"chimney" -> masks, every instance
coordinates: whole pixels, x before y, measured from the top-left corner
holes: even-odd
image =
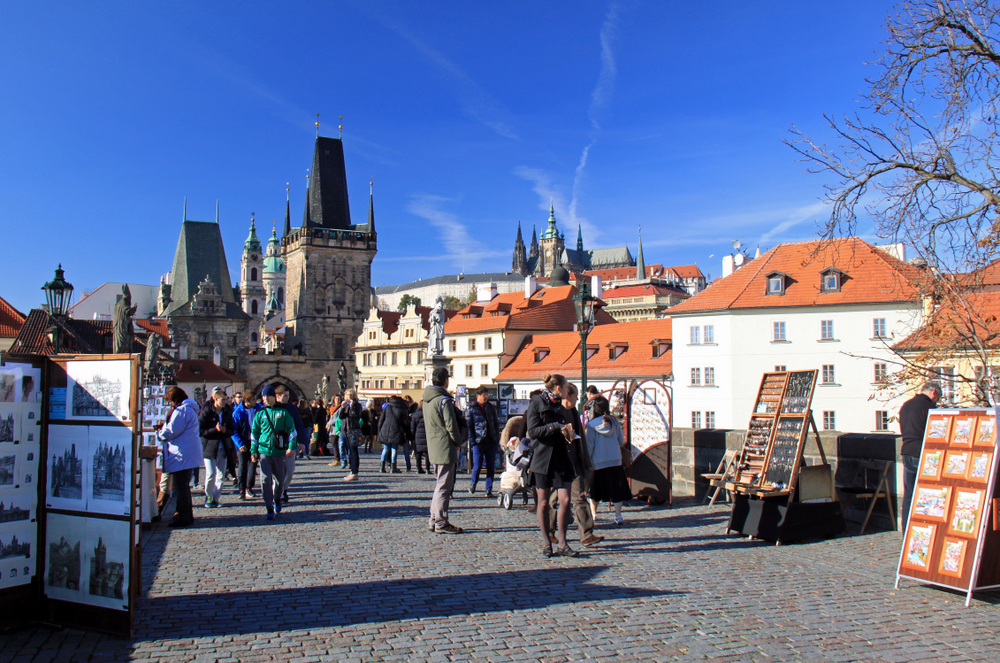
[[[728,276],[735,271],[735,267],[734,256],[730,254],[723,257],[722,262],[722,277]]]
[[[477,303],[491,302],[490,301],[497,296],[497,284],[495,283],[481,284],[477,285]]]
[[[524,293],[526,299],[531,297],[535,293],[537,289],[537,282],[535,276],[529,276],[525,278]]]
[[[602,280],[600,275],[592,275],[591,278],[591,292],[592,296],[603,299],[603,291]]]

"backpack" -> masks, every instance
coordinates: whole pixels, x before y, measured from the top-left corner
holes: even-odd
[[[439,402],[438,409],[443,421],[444,419],[444,404],[446,401],[452,404],[460,439],[461,440],[460,444],[465,444],[468,438],[468,424],[466,419],[458,410],[454,405],[454,400],[449,396],[443,396]]]

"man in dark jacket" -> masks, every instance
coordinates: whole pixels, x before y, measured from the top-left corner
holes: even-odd
[[[915,483],[927,420],[929,410],[935,408],[942,395],[940,384],[930,380],[924,384],[920,392],[901,406],[899,415],[902,443],[900,454],[904,472],[904,491],[901,509],[901,520],[904,528],[908,520],[913,489]]]
[[[377,432],[377,439],[383,446],[381,472],[401,473],[397,465],[397,454],[400,447],[406,444],[410,434],[409,415],[406,404],[401,397],[394,395],[389,400],[380,417]]]
[[[414,449],[414,455],[418,474],[423,474],[431,472],[431,466],[427,456],[427,441],[422,408],[418,407],[410,414],[411,441],[413,441]],[[426,464],[427,470],[423,469]]]
[[[485,461],[486,471],[486,497],[491,499],[495,470],[495,462],[500,430],[497,414],[493,406],[489,401],[489,390],[483,385],[477,389],[475,400],[470,405],[466,414],[468,426],[468,442],[471,448],[472,460],[469,493],[474,495],[481,470]]]
[[[221,390],[213,393],[210,406],[202,410],[199,416],[199,432],[201,437],[206,474],[205,481],[206,507],[219,507],[221,492],[229,455],[229,447],[233,446],[231,437],[235,432],[235,426],[227,406],[227,395]]]

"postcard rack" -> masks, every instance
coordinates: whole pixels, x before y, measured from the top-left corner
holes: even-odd
[[[902,577],[965,592],[967,607],[974,591],[1000,587],[1000,526],[998,490],[997,413],[995,409],[936,409],[929,413],[896,579],[897,588]]]

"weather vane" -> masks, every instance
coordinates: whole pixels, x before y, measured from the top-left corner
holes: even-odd
[[[320,115],[317,111],[316,115],[316,119],[317,117],[315,124],[316,129],[316,133],[317,139],[319,136],[319,125],[320,127],[319,118]]]
[[[342,139],[343,131],[343,126],[342,122],[343,120],[343,116],[339,116],[341,123],[338,127],[340,131],[340,139]]]

